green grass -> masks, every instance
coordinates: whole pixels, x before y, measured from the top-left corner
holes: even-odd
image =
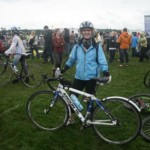
[[[105,142],[98,138],[91,128],[85,129],[87,130],[80,131],[80,124],[78,119],[75,125],[70,126],[66,127],[59,131],[55,132],[40,131],[33,126],[29,121],[27,117],[25,109],[27,100],[31,94],[37,91],[44,89],[48,89],[48,86],[43,84],[39,87],[34,89],[28,88],[21,83],[16,84],[10,84],[6,87],[0,88],[0,146],[0,150],[111,150],[150,150],[150,144],[147,142],[140,136],[134,141],[126,145],[119,146],[117,145],[111,145]],[[145,74],[150,68],[150,62],[139,63],[137,58],[130,58],[130,62],[128,67],[119,68],[117,61],[109,65],[112,76],[112,82],[104,86],[100,86],[97,91],[97,95],[101,98],[108,96],[121,96],[128,97],[135,94],[142,93],[150,93],[150,89],[146,88],[143,83],[143,79]],[[30,62],[39,64],[43,68],[43,72],[51,75],[51,68],[54,67],[50,64],[42,64],[42,60],[29,60]],[[73,79],[74,73],[74,67],[68,71],[63,75],[68,79]]]

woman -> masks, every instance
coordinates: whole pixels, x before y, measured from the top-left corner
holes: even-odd
[[[145,34],[143,31],[140,36],[139,42],[140,50],[141,48],[140,55],[139,62],[143,62],[143,61],[145,57],[148,61],[149,57],[146,55],[147,49],[147,40],[145,36]]]
[[[29,43],[32,55],[33,60],[35,55],[34,52],[35,50],[36,53],[36,57],[39,58],[40,56],[39,57],[38,46],[38,38],[35,33],[35,31],[31,31],[31,35],[30,33],[28,44]]]
[[[55,70],[57,67],[61,68],[62,61],[63,59],[63,55],[65,42],[61,33],[59,29],[56,29],[54,32],[52,41],[53,41],[54,56],[55,62]]]
[[[110,83],[111,77],[108,71],[108,66],[106,58],[102,48],[100,44],[98,44],[98,52],[96,52],[96,43],[94,39],[94,27],[92,23],[88,21],[86,21],[81,23],[79,30],[82,37],[79,42],[79,43],[74,46],[68,59],[63,69],[62,68],[62,73],[63,73],[68,69],[74,65],[76,62],[76,70],[75,77],[73,83],[73,88],[77,89],[78,90],[83,90],[85,87],[86,92],[90,94],[94,94],[95,89],[96,85],[96,81],[91,79],[99,76],[101,71],[104,75],[105,76],[110,77],[109,80]],[[74,123],[73,116],[68,120],[68,125]]]
[[[112,63],[114,61],[116,48],[116,34],[113,30],[110,35],[109,48],[109,55],[110,59],[109,57],[109,62]]]

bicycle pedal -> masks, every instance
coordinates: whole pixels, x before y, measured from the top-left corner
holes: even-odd
[[[82,131],[83,130],[91,127],[91,125],[83,125],[82,127],[81,125],[80,131]]]
[[[84,128],[85,127],[81,126],[80,131],[84,130]]]

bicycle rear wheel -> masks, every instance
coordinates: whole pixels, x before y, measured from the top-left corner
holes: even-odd
[[[6,64],[2,63],[0,65],[0,86],[4,86],[10,83],[12,79],[13,75],[11,68],[8,66],[7,67],[5,70],[5,65]]]
[[[31,64],[27,66],[28,75],[27,76],[25,71],[23,71],[23,75],[22,79],[24,84],[28,87],[33,88],[37,87],[41,85],[43,80],[42,77],[42,71],[41,67],[37,64],[32,64],[31,66]]]
[[[149,71],[145,74],[144,79],[144,85],[149,88],[150,88],[150,71]]]
[[[113,120],[111,120],[108,114],[111,114],[117,122],[113,125],[107,125],[93,124],[93,128],[94,130],[100,138],[109,143],[114,144],[125,144],[130,142],[134,140],[138,135],[141,129],[141,123],[142,125],[140,114],[133,104],[132,105],[127,101],[123,98],[115,97],[109,97],[111,98],[107,98],[104,102],[104,105],[108,111],[105,111],[103,110],[97,105],[93,113],[92,122],[99,122],[110,121],[111,124]],[[125,108],[124,105],[125,104],[130,106],[130,110]]]
[[[150,116],[146,118],[142,121],[141,137],[142,136],[145,140],[150,141]]]
[[[67,105],[63,99],[59,96],[57,98],[55,102],[53,107],[51,107],[52,102],[53,104],[54,97],[54,93],[51,91],[40,91],[31,95],[27,102],[26,109],[27,115],[32,124],[36,127],[40,129],[45,130],[52,131],[60,129],[65,125],[69,117],[69,111]]]

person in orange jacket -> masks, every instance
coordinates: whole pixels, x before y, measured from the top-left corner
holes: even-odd
[[[128,28],[124,28],[122,33],[120,35],[117,41],[118,44],[119,42],[120,46],[120,65],[118,66],[122,67],[124,64],[125,61],[126,65],[127,66],[128,66],[129,58],[129,54],[128,53],[131,42],[131,36],[128,34],[127,29]]]

